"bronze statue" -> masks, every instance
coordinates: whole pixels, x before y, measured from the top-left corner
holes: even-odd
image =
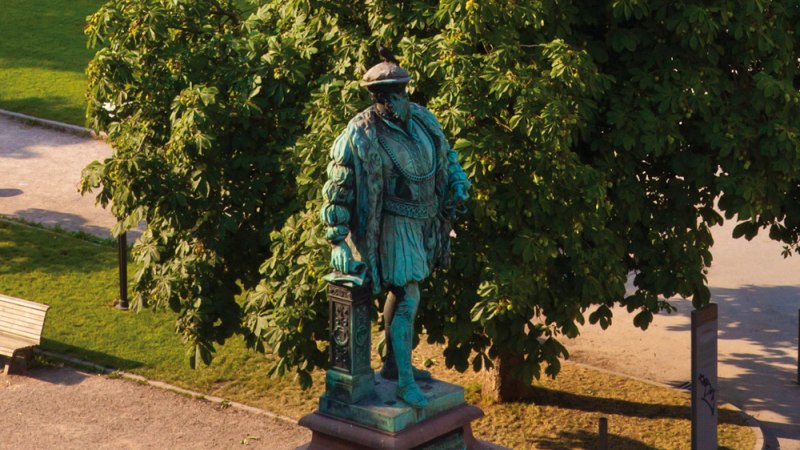
[[[415,316],[420,300],[420,284],[435,268],[449,266],[451,221],[468,197],[469,182],[459,162],[457,153],[451,149],[435,116],[424,107],[409,101],[406,86],[411,79],[410,74],[400,67],[388,51],[380,48],[385,60],[371,68],[364,76],[361,85],[367,88],[375,103],[352,119],[345,130],[337,138],[331,150],[331,161],[327,167],[328,180],[323,189],[325,203],[321,212],[327,238],[332,245],[331,264],[341,277],[359,284],[364,280],[371,282],[375,296],[386,290],[388,294],[383,313],[386,326],[387,357],[379,374],[385,378],[398,380],[397,396],[414,407],[424,407],[428,403],[414,379],[429,379],[431,373],[411,367],[411,356]]]

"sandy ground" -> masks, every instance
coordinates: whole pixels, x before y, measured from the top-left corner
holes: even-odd
[[[0,449],[28,450],[43,449],[266,449],[272,450],[293,449],[310,439],[310,433],[301,427],[271,418],[213,404],[131,381],[84,373],[70,368],[45,368],[32,370],[23,376],[0,376],[0,423],[5,431],[0,436]]]

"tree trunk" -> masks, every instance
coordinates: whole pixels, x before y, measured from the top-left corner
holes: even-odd
[[[486,369],[482,370],[482,395],[483,397],[499,403],[528,399],[533,395],[533,390],[531,386],[516,379],[513,375],[516,369],[524,360],[524,355],[508,354],[504,354],[493,361],[494,365],[492,369]]]

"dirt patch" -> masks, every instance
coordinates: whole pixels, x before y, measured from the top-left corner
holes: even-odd
[[[292,449],[310,439],[310,433],[305,429],[269,417],[246,412],[195,399],[130,381],[85,373],[68,368],[43,368],[31,370],[24,376],[0,376],[0,421],[5,429],[14,431],[0,436],[0,449],[82,449],[86,448],[107,449]]]

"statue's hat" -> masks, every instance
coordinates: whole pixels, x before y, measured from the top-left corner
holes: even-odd
[[[378,52],[384,57],[384,61],[374,66],[367,71],[360,84],[365,87],[380,85],[401,84],[407,84],[411,79],[409,72],[398,66],[394,57],[388,50],[381,46]]]

